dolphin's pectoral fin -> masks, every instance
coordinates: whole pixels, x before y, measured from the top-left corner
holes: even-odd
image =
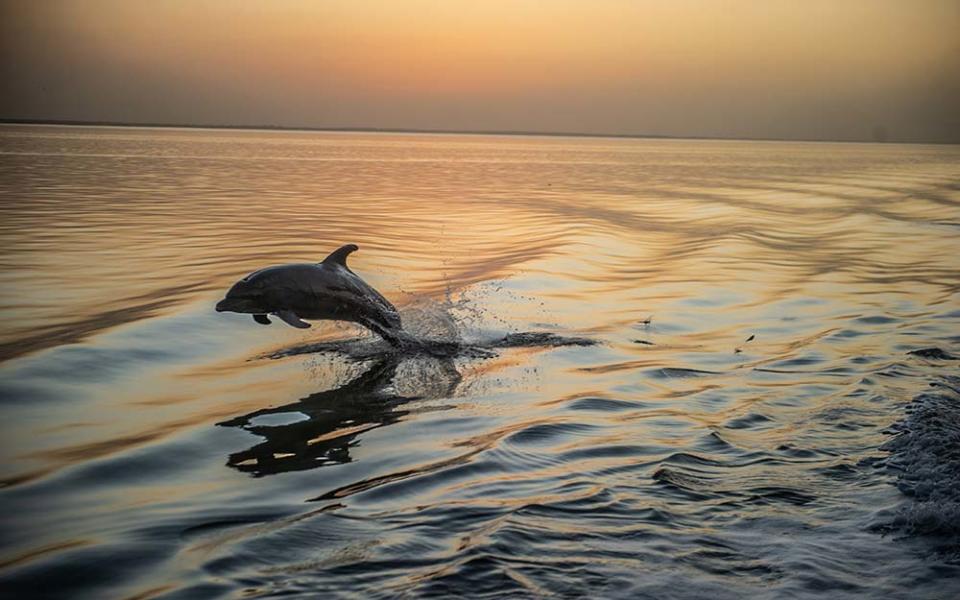
[[[279,311],[274,314],[289,325],[301,329],[312,327],[309,323],[302,321],[294,312],[287,310]]]
[[[346,262],[347,256],[351,253],[359,249],[357,245],[353,244],[347,244],[334,251],[323,260],[322,263],[327,264],[336,264],[347,267]]]
[[[266,314],[253,314],[253,319],[258,323],[264,325],[270,325],[271,322]]]

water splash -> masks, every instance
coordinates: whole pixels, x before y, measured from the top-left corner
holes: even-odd
[[[403,344],[395,345],[373,336],[354,337],[301,344],[267,353],[265,357],[274,359],[306,354],[334,354],[356,361],[386,358],[405,359],[424,356],[439,358],[489,358],[495,356],[497,350],[512,348],[555,348],[565,346],[590,346],[598,344],[596,340],[581,336],[573,336],[544,331],[500,332],[478,325],[488,319],[490,311],[479,306],[474,295],[462,294],[454,300],[447,296],[440,301],[427,297],[419,298],[401,308],[405,340]]]
[[[882,449],[891,453],[885,464],[897,475],[897,488],[911,499],[898,509],[893,519],[881,527],[933,539],[940,550],[960,561],[960,377],[945,374],[941,380],[933,384],[936,390],[918,395],[905,409],[905,416],[888,430],[895,437],[883,445]],[[935,354],[940,357],[948,354],[941,351]]]

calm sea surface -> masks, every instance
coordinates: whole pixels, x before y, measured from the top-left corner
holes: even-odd
[[[923,456],[886,447],[912,399],[930,389],[955,407],[960,346],[960,147],[938,146],[4,126],[0,130],[0,440],[0,587],[9,598],[500,597],[705,598],[956,598],[960,592],[960,487],[943,486],[943,473],[956,473],[959,424],[912,425]],[[407,325],[469,343],[530,331],[590,338],[595,346],[530,345],[452,359],[376,356],[360,361],[325,352],[266,357],[305,343],[365,335],[353,326],[319,322],[305,331],[212,310],[232,282],[252,270],[277,263],[315,261],[350,241],[360,246],[350,266],[401,308]],[[909,351],[936,347],[946,354],[917,356]]]

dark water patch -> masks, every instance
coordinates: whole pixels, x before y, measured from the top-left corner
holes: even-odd
[[[22,381],[14,381],[0,381],[0,405],[30,405],[43,402],[52,402],[62,400],[62,394],[51,389],[47,382],[42,382],[42,386],[35,385],[38,382]]]
[[[747,497],[745,501],[756,504],[789,504],[797,506],[803,506],[814,502],[818,499],[815,494],[802,491],[793,488],[785,487],[759,486],[759,487],[750,488],[744,492]]]
[[[730,577],[745,576],[763,581],[774,582],[784,576],[785,572],[782,568],[766,562],[759,557],[746,555],[736,549],[731,548],[727,549],[705,549],[695,550],[678,557],[679,561],[687,564],[696,569],[715,576]],[[699,543],[706,546],[704,542]]]
[[[726,498],[731,499],[735,498],[742,505],[763,505],[786,504],[801,506],[817,501],[816,495],[792,487],[764,485],[751,485],[748,480],[719,472],[703,473],[692,473],[681,468],[661,467],[652,476],[653,480],[688,497],[692,497],[701,500]]]
[[[851,329],[844,329],[840,331],[833,334],[832,337],[842,339],[848,339],[861,337],[866,335],[870,335],[873,333],[866,331]]]
[[[573,462],[583,460],[593,460],[605,458],[622,458],[644,456],[642,457],[663,455],[664,448],[655,446],[648,446],[632,444],[628,445],[624,444],[615,445],[611,444],[606,444],[580,448],[576,450],[564,452],[562,456],[563,460],[569,462]]]
[[[454,597],[499,598],[516,598],[540,596],[545,592],[538,586],[531,585],[531,580],[520,576],[515,569],[509,567],[502,561],[490,556],[477,556],[460,562],[424,582],[416,588],[416,595],[422,597],[450,598]],[[546,571],[549,567],[541,566],[537,571]]]
[[[89,545],[92,542],[88,540],[69,540],[33,549],[21,554],[3,559],[0,563],[0,571],[16,567],[22,564],[28,563],[49,555],[53,555],[68,550]]]
[[[716,467],[723,466],[722,462],[695,454],[684,452],[675,452],[662,461],[666,464],[685,466],[703,466]]]
[[[648,406],[644,403],[604,398],[581,398],[568,404],[568,408],[572,410],[585,411],[612,412],[620,412],[634,410]]]
[[[778,361],[771,363],[769,368],[770,370],[783,369],[788,369],[792,367],[805,366],[817,364],[824,362],[826,357],[818,353],[819,354],[806,355]]]
[[[960,357],[951,354],[937,347],[931,347],[927,348],[923,348],[909,351],[907,354],[933,360],[960,360]]]
[[[813,472],[832,479],[843,481],[849,481],[857,479],[863,475],[856,465],[846,461],[827,466],[814,468]]]
[[[200,583],[198,584],[189,584],[168,593],[151,591],[138,596],[131,596],[124,600],[152,600],[156,598],[164,600],[207,600],[229,596],[232,593],[236,591],[235,587],[227,584],[207,583]],[[248,587],[247,590],[252,591],[256,591],[256,587]]]
[[[813,374],[832,376],[846,376],[852,374],[853,370],[846,367],[834,367],[829,369],[813,370],[789,369],[765,368],[757,367],[752,370],[761,373],[784,375]]]
[[[725,424],[725,427],[732,429],[752,429],[763,428],[765,425],[774,422],[768,417],[758,413],[751,413],[746,415],[732,419]]]
[[[713,431],[703,436],[696,442],[694,447],[698,450],[703,451],[717,453],[735,453],[739,452],[738,448],[726,440],[716,431]]]
[[[506,439],[511,443],[521,445],[533,445],[557,443],[560,439],[572,436],[581,436],[588,435],[594,431],[596,427],[588,424],[572,423],[548,423],[527,427],[512,434]]]
[[[70,474],[67,481],[75,483],[87,478],[97,480],[107,473],[119,474],[130,479],[115,479],[120,485],[137,481],[138,477],[151,477],[149,473],[186,470],[190,464],[149,450],[141,452],[136,451],[147,444],[158,442],[180,429],[179,424],[164,424],[155,428],[119,437],[57,448],[35,453],[30,458],[53,462],[51,466],[31,472],[23,473],[1,480],[0,485],[10,487],[30,482],[51,474],[68,465],[80,464],[79,469]],[[107,477],[106,482],[115,480]],[[120,455],[112,460],[112,455]]]
[[[413,478],[405,477],[384,481],[379,484],[363,490],[363,502],[392,502],[405,497],[417,497],[434,490],[455,486],[459,483],[478,481],[499,477],[516,470],[525,470],[525,465],[500,462],[484,454],[479,457],[460,461],[446,465],[442,468],[424,469]]]
[[[821,452],[806,448],[801,448],[791,443],[786,443],[776,447],[777,452],[786,457],[797,459],[812,459],[821,456]]]
[[[161,559],[154,544],[139,541],[135,543],[102,545],[67,549],[39,561],[26,564],[0,574],[0,586],[10,598],[72,599],[79,597],[109,597],[116,593],[114,590],[129,582],[134,575],[157,565]]]
[[[902,321],[900,319],[883,315],[871,315],[869,316],[865,316],[854,319],[855,322],[860,323],[873,325],[895,323]]]
[[[368,478],[336,488],[308,500],[310,502],[337,500],[372,490],[382,486],[389,485],[430,474],[446,468],[466,463],[482,450],[475,449],[464,454],[447,459],[408,469]]]
[[[663,368],[649,370],[645,372],[646,375],[655,379],[663,380],[692,378],[709,376],[714,375],[721,375],[721,372],[711,371],[689,368],[682,368],[667,367]]]
[[[199,523],[195,525],[179,526],[180,531],[179,535],[185,540],[206,539],[213,535],[221,533],[225,531],[276,521],[288,516],[287,513],[279,513],[275,511],[256,513],[249,510],[244,514],[229,518],[223,518]]]
[[[678,491],[687,497],[694,500],[706,500],[717,496],[715,492],[716,485],[713,481],[707,478],[700,477],[675,469],[667,467],[662,467],[653,473],[652,478],[655,482]]]
[[[920,375],[920,370],[911,365],[895,362],[893,362],[886,365],[882,368],[874,372],[876,376],[888,378],[900,378],[915,377]]]
[[[845,404],[824,409],[814,414],[814,419],[824,427],[831,429],[853,431],[864,429],[874,429],[878,426],[876,419],[883,414],[874,409],[866,407],[860,404]]]
[[[610,489],[600,486],[594,486],[589,494],[576,496],[572,498],[558,500],[550,502],[536,502],[527,504],[517,510],[518,514],[534,516],[544,516],[556,518],[562,518],[569,515],[578,514],[590,516],[600,516],[612,518],[619,514],[625,516],[629,515],[632,511],[632,507],[619,501],[617,497]]]

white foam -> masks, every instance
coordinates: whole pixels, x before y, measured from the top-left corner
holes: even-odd
[[[898,473],[897,488],[913,499],[899,510],[891,524],[897,529],[911,534],[940,536],[952,552],[960,552],[960,377],[946,376],[936,385],[937,391],[920,394],[907,406],[905,417],[890,429],[897,436],[884,444],[883,449],[891,453],[887,464]]]

